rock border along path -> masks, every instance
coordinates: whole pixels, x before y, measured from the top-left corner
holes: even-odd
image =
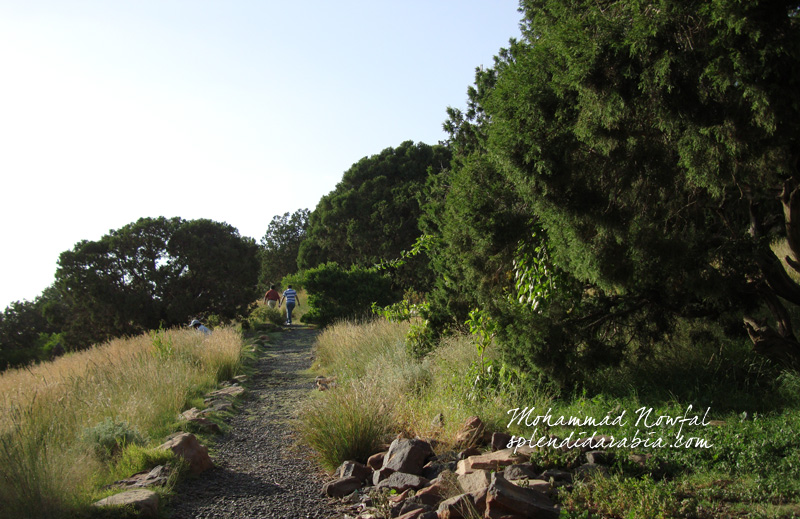
[[[239,406],[239,411],[230,421],[231,429],[212,446],[212,458],[216,466],[195,479],[191,478],[181,483],[176,489],[177,494],[168,507],[171,519],[254,518],[311,518],[326,519],[338,516],[333,503],[320,493],[324,476],[303,453],[295,449],[290,421],[295,415],[299,404],[313,387],[313,378],[301,372],[310,366],[312,349],[318,330],[295,325],[274,338],[275,342],[258,351],[259,358]]]

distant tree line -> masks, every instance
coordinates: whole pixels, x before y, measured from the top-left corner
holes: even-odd
[[[83,240],[59,256],[55,283],[32,302],[18,302],[9,306],[0,317],[0,366],[18,365],[51,357],[56,347],[67,351],[78,350],[115,337],[140,333],[147,330],[187,324],[190,318],[214,315],[224,319],[230,319],[242,314],[256,297],[259,271],[259,248],[252,239],[243,237],[230,225],[209,220],[189,220],[160,218],[144,218],[109,233],[96,241]]]

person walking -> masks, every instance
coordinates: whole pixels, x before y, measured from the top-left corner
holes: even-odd
[[[285,300],[286,306],[287,319],[286,324],[291,326],[292,322],[292,312],[297,304],[298,305],[300,304],[297,300],[297,295],[296,291],[292,287],[292,285],[288,285],[288,289],[283,292],[283,296],[279,304],[279,308]]]
[[[265,293],[264,302],[271,308],[276,308],[278,304],[281,297],[279,293],[275,289],[275,285],[271,285],[269,290]]]

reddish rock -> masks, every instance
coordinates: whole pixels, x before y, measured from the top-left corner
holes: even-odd
[[[471,456],[464,460],[459,461],[456,473],[460,475],[469,473],[479,469],[490,470],[500,470],[504,467],[525,462],[529,460],[530,454],[525,451],[518,449],[516,454],[514,454],[514,449],[506,449],[496,452],[475,456]]]
[[[382,468],[386,452],[380,452],[369,457],[367,461],[367,466],[373,470],[379,470]]]
[[[359,489],[363,486],[362,482],[356,477],[351,476],[342,478],[326,483],[323,487],[323,493],[329,497],[340,498],[344,497]]]
[[[467,517],[474,517],[476,512],[473,496],[465,493],[448,499],[440,503],[437,512],[439,519],[463,519]]]
[[[160,450],[172,450],[176,455],[185,459],[189,464],[191,471],[196,474],[204,472],[214,466],[208,454],[208,450],[205,446],[201,445],[195,436],[189,433],[181,433],[174,436],[166,442],[158,447]]]
[[[419,519],[422,514],[426,512],[425,508],[420,507],[409,512],[403,514],[397,517],[397,519]]]
[[[481,450],[478,448],[473,446],[461,451],[457,455],[457,459],[460,460],[466,459],[472,456],[476,456],[481,454]]]
[[[511,435],[501,432],[493,432],[491,438],[490,443],[492,451],[496,451],[501,450],[508,448],[508,444],[511,439]]]
[[[487,493],[486,508],[486,517],[518,516],[533,519],[558,519],[559,511],[545,494],[536,490],[517,486],[505,480],[502,473],[494,473]]]
[[[434,507],[438,506],[443,499],[447,492],[442,482],[436,481],[430,485],[417,491],[415,495],[415,499],[422,504]]]
[[[402,493],[387,497],[387,501],[394,504],[399,503],[407,499],[411,490],[412,489],[407,489],[402,492]]]
[[[467,446],[479,445],[484,439],[485,426],[478,416],[473,416],[468,418],[457,434],[455,443]]]
[[[366,466],[356,461],[344,461],[336,471],[335,476],[341,478],[353,476],[364,482],[368,482],[372,480],[372,470]]]
[[[466,474],[459,475],[458,480],[459,484],[464,492],[469,493],[478,493],[488,488],[491,481],[491,472],[484,470],[476,470]]]

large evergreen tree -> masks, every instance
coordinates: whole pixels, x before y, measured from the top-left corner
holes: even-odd
[[[332,192],[324,196],[310,216],[307,237],[301,246],[298,263],[302,269],[310,268],[332,261],[344,266],[356,265],[371,266],[383,260],[398,258],[402,251],[410,249],[420,234],[418,220],[421,211],[418,196],[425,183],[429,168],[440,170],[448,164],[450,157],[448,149],[440,145],[430,146],[426,144],[408,141],[395,148],[387,148],[380,153],[360,160],[348,170]],[[403,283],[409,282],[413,276],[409,269]]]
[[[739,325],[728,327],[732,334],[748,332],[757,350],[778,360],[797,361],[800,349],[786,305],[800,304],[800,287],[788,276],[784,265],[798,265],[800,243],[796,223],[800,201],[797,144],[800,106],[793,95],[800,83],[800,38],[797,2],[659,1],[530,0],[522,2],[522,39],[500,54],[493,69],[478,73],[467,113],[452,112],[447,125],[466,160],[455,162],[450,178],[467,178],[477,157],[509,187],[507,193],[528,223],[491,246],[502,254],[495,269],[478,265],[468,270],[497,290],[487,301],[501,324],[501,336],[521,361],[568,376],[580,363],[619,358],[623,349],[658,342],[681,318],[726,322],[727,315],[739,315]],[[511,300],[520,294],[514,280],[532,273],[513,268],[536,254],[547,261],[527,263],[559,275],[560,290],[535,309]],[[481,243],[468,244],[444,233],[444,251],[486,251]],[[479,213],[462,211],[461,225],[476,232],[488,222]],[[790,256],[783,264],[770,247],[786,239]],[[460,208],[452,180],[440,203]],[[536,235],[535,247],[524,247]]]

